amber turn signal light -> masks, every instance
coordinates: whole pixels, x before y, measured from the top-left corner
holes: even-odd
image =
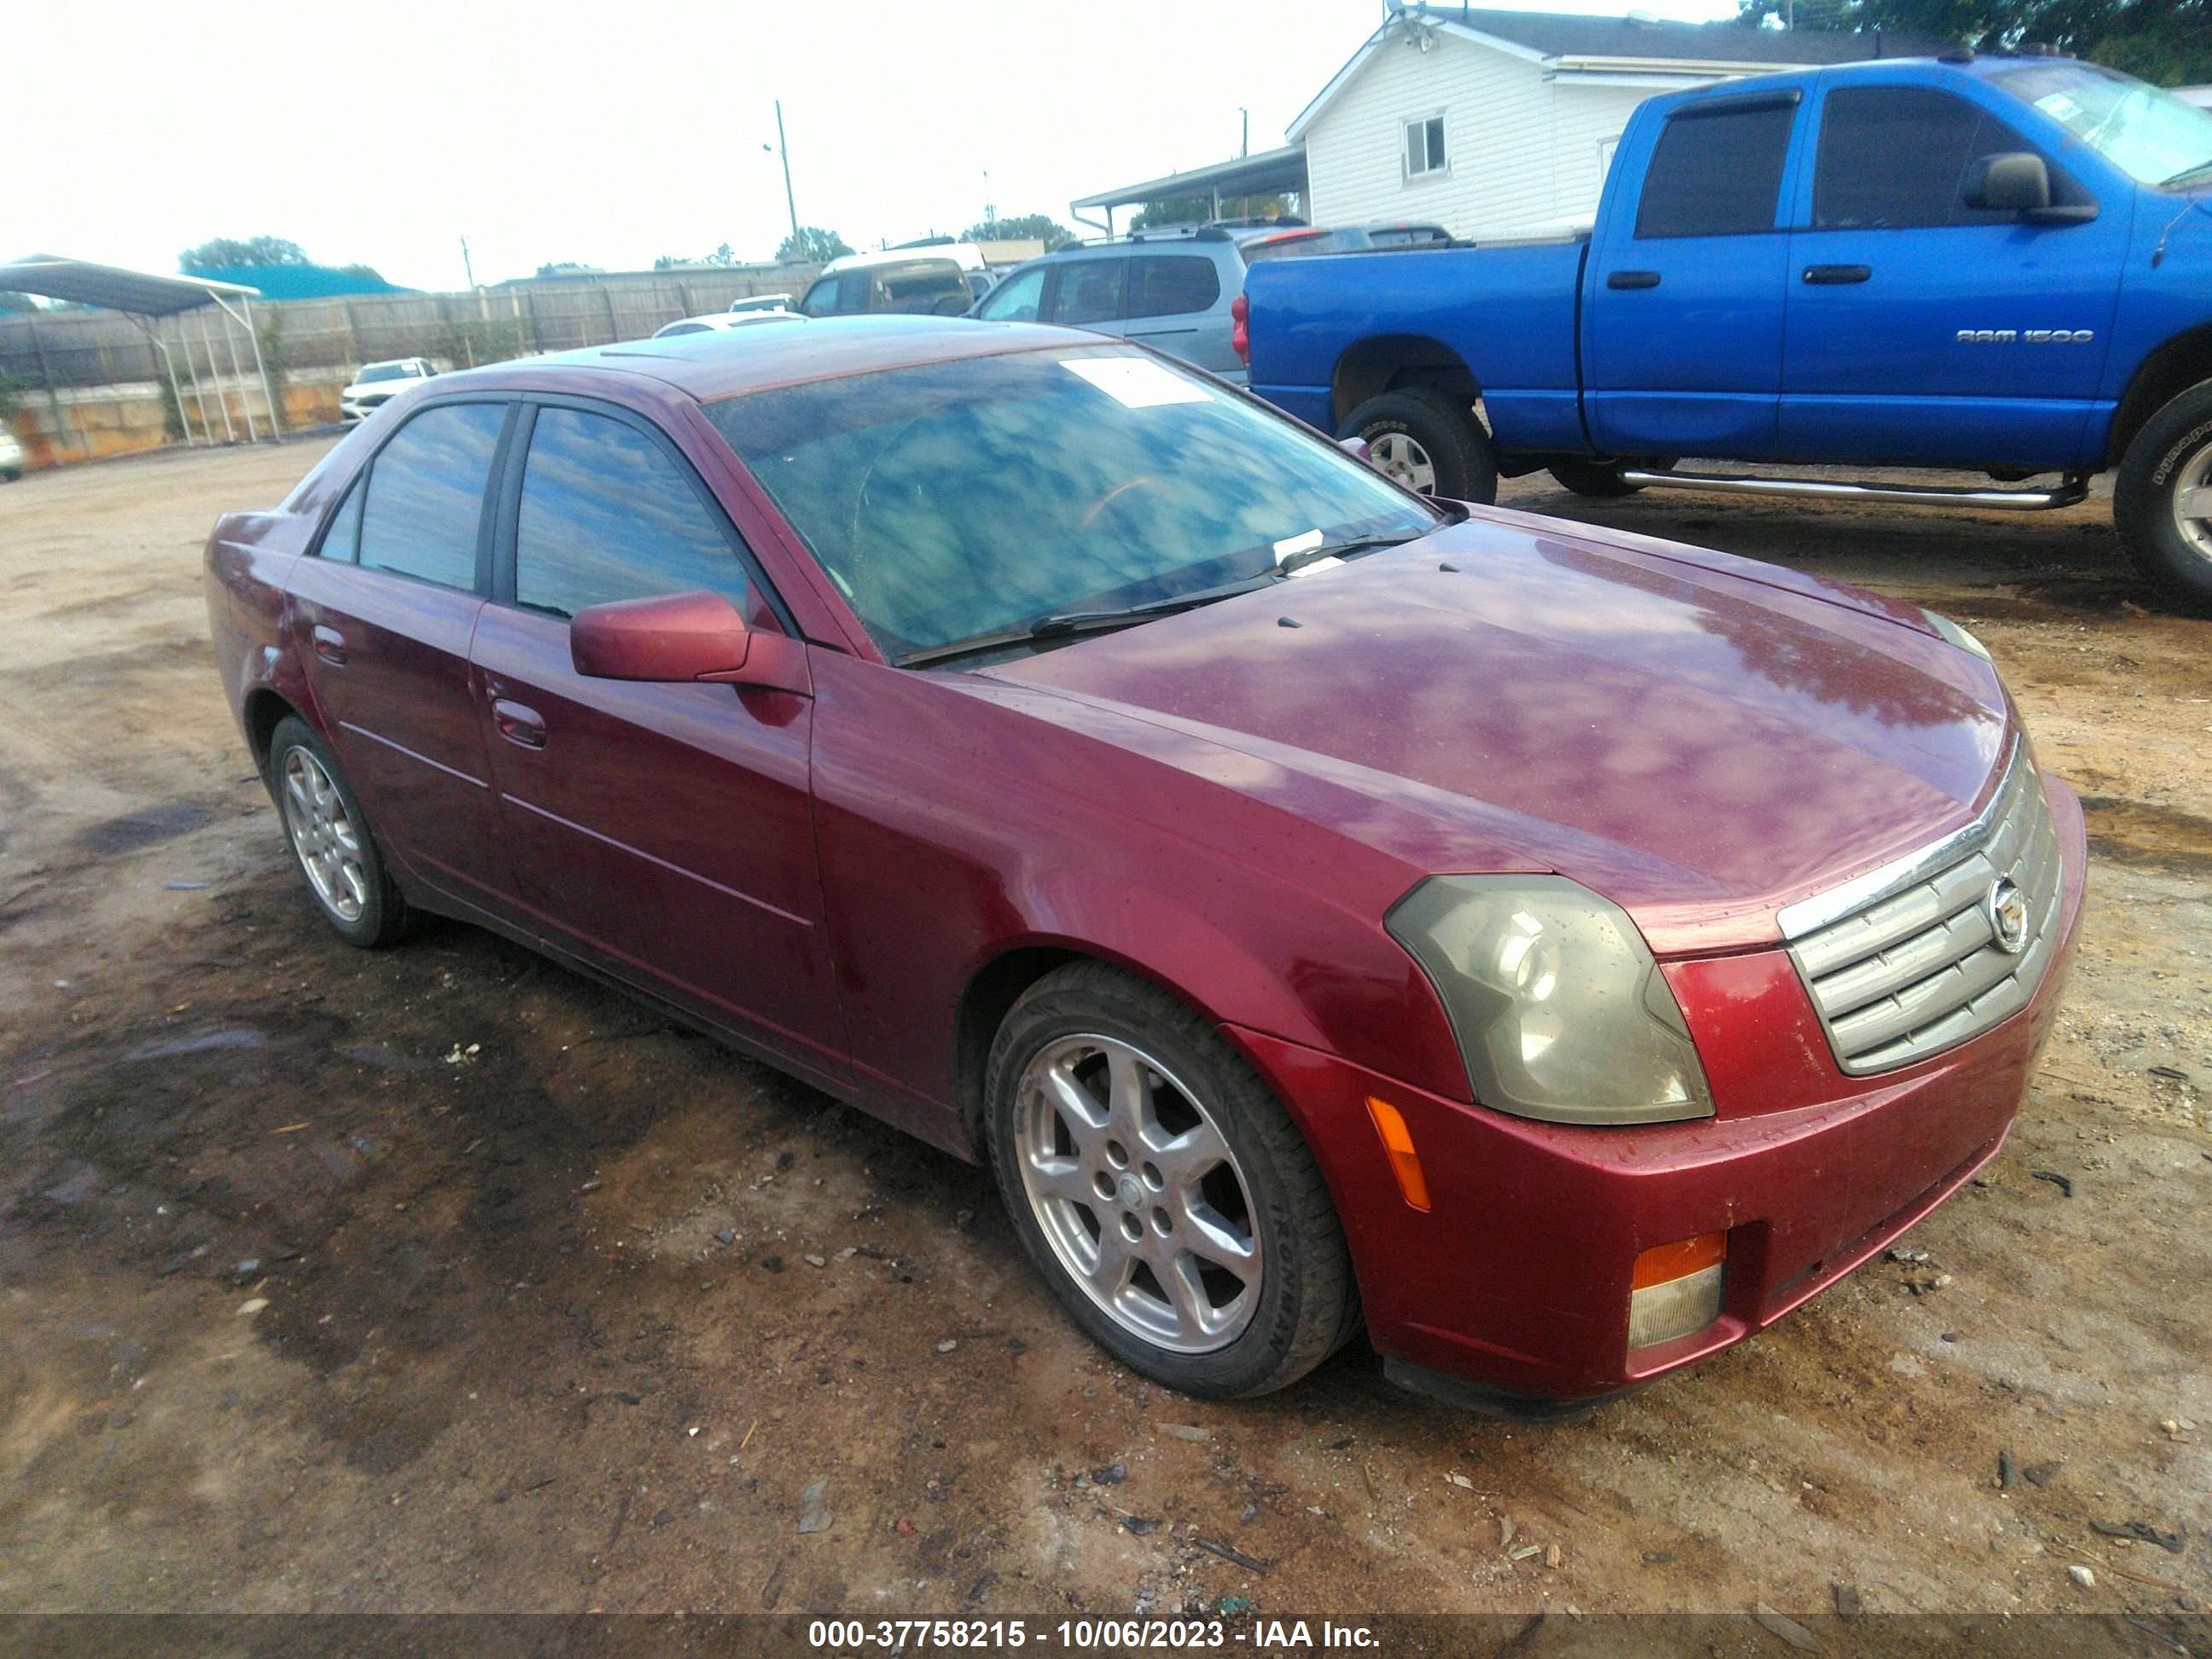
[[[1403,1199],[1412,1208],[1425,1212],[1431,1208],[1423,1167],[1401,1113],[1388,1102],[1370,1096],[1366,1103],[1370,1115],[1385,1149]]]
[[[1715,1232],[1645,1249],[1636,1258],[1632,1269],[1628,1346],[1634,1349],[1674,1340],[1703,1329],[1720,1316],[1725,1278],[1727,1233]]]

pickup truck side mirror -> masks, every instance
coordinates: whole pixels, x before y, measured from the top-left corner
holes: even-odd
[[[2082,222],[2097,217],[2095,204],[2053,204],[2049,167],[2041,156],[2031,152],[2006,152],[1978,158],[1968,166],[1962,193],[1965,206],[1978,210],[2013,213],[2030,222],[2057,224]]]

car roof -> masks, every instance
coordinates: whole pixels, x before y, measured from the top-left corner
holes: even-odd
[[[802,313],[782,310],[757,309],[742,312],[718,312],[672,319],[650,337],[659,338],[669,329],[684,327],[686,331],[724,331],[787,322],[805,322],[811,320]]]
[[[610,372],[659,381],[705,403],[778,386],[928,363],[1054,347],[1097,347],[1116,343],[1093,332],[1049,326],[893,313],[869,313],[811,319],[806,326],[727,329],[579,349],[440,376],[440,388],[506,391],[562,390],[588,393],[592,380]]]

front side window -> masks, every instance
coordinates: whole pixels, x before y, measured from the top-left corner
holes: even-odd
[[[878,372],[744,394],[708,405],[708,418],[765,489],[889,658],[896,660],[1073,610],[1144,604],[1262,574],[1290,551],[1357,537],[1426,533],[1442,521],[1439,514],[1330,444],[1170,363],[1116,345],[1024,351]]]
[[[976,313],[983,319],[1018,322],[1035,322],[1038,315],[1048,268],[1040,265],[1018,272],[992,291]]]
[[[624,422],[590,412],[547,406],[538,413],[526,466],[516,532],[515,599],[523,606],[567,618],[591,605],[706,589],[729,596],[743,611],[750,609],[751,586],[740,556],[684,471],[652,440]]]
[[[1634,233],[1638,240],[1741,234],[1771,230],[1796,104],[1777,100],[1741,105],[1686,106],[1668,117],[1648,166]]]
[[[1199,313],[1210,310],[1220,298],[1220,282],[1213,260],[1200,255],[1139,255],[1132,259],[1127,313],[1133,318],[1164,317]]]
[[[1409,179],[1446,171],[1447,157],[1443,116],[1437,115],[1407,122],[1404,126],[1406,172]]]
[[[2140,184],[2179,185],[2195,183],[2212,170],[2212,113],[2118,71],[2074,60],[2032,59],[1992,68],[1991,82],[2058,122],[2067,131]]]
[[[1117,320],[1125,314],[1123,308],[1124,290],[1128,262],[1124,257],[1085,260],[1073,263],[1061,269],[1052,307],[1051,322],[1063,325],[1079,326]]]
[[[1968,167],[1978,158],[2032,148],[2014,129],[1962,99],[1933,88],[1898,86],[1845,88],[1832,90],[1825,97],[1815,169],[1813,223],[1814,228],[1906,228],[2009,222],[2016,213],[1967,207],[1964,199]],[[2070,185],[2053,171],[2053,198],[2062,199]]]
[[[487,484],[507,411],[506,404],[484,403],[435,406],[414,416],[378,453],[372,463],[359,530],[358,562],[364,567],[392,571],[451,588],[467,590],[476,586],[477,546]]]
[[[817,279],[809,289],[800,302],[800,311],[811,319],[835,314],[838,310],[839,278],[830,275]]]

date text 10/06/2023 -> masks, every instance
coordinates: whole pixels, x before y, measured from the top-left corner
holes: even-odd
[[[1366,1626],[1293,1618],[1255,1620],[1249,1626],[1216,1619],[1081,1619],[1050,1620],[1016,1619],[875,1619],[815,1620],[808,1625],[808,1646],[828,1652],[899,1651],[928,1648],[945,1650],[1039,1647],[1069,1651],[1241,1648],[1258,1653],[1307,1650],[1373,1650],[1381,1645],[1376,1632]]]

